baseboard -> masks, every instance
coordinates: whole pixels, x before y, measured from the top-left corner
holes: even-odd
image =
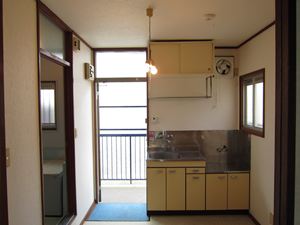
[[[153,215],[249,215],[249,211],[247,210],[200,210],[196,210],[192,211],[188,210],[180,211],[154,211],[148,210],[147,213],[148,216]]]
[[[81,222],[80,225],[83,225],[84,223],[89,217],[92,212],[96,206],[96,205],[97,204],[95,200],[91,205],[85,216]]]
[[[254,216],[250,213],[249,212],[249,216],[251,220],[252,220],[255,225],[261,225]]]

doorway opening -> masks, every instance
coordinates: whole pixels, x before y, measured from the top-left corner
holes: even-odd
[[[99,188],[100,202],[105,203],[146,203],[146,168],[147,146],[147,124],[146,120],[147,116],[147,79],[144,67],[146,59],[146,49],[137,50],[111,51],[100,51],[96,53],[96,82],[97,102],[96,112],[98,119],[97,129],[98,143],[98,148]]]

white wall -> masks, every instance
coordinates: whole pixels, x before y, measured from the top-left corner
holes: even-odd
[[[56,92],[55,90],[56,97],[56,126],[57,126],[55,130],[42,130],[42,140],[44,148],[57,148],[64,151],[65,145],[65,127],[64,112],[65,114],[64,107],[64,71],[63,66],[57,64],[47,59],[41,58],[41,81],[56,81]]]
[[[149,119],[150,117],[149,129],[154,131],[163,130],[230,130],[238,128],[238,109],[237,86],[238,78],[237,76],[232,79],[227,79],[223,78],[219,79],[213,78],[213,98],[203,99],[151,99],[149,102]],[[174,76],[171,78],[167,76],[153,77],[149,84],[149,96],[153,96],[156,92],[170,92],[174,93],[174,90],[183,93],[191,93],[195,95],[201,95],[205,94],[205,89],[204,78],[196,78],[195,76],[187,75],[184,79]],[[216,56],[235,56],[235,66],[238,62],[237,55],[237,50],[217,49],[215,53]],[[171,90],[171,85],[169,84],[177,80],[179,85]],[[158,122],[151,122],[151,117],[158,117]],[[154,87],[158,86],[165,87],[158,90]]]
[[[41,224],[42,218],[41,193],[39,140],[38,100],[37,46],[36,11],[36,0],[4,0],[4,56],[5,112],[6,134],[6,144],[11,153],[11,165],[7,170],[8,174],[8,204],[10,225],[37,225]]]
[[[251,190],[250,211],[255,218],[263,225],[269,225],[269,213],[273,213],[274,197],[274,146],[275,124],[275,26],[273,26],[239,49],[239,74],[242,75],[255,71],[262,68],[265,68],[265,137],[263,138],[253,135],[251,138]]]
[[[77,130],[77,138],[75,138],[76,175],[77,207],[77,216],[73,224],[80,224],[94,200],[94,170],[93,151],[94,147],[93,142],[94,138],[93,121],[93,82],[84,79],[84,62],[92,63],[92,52],[85,44],[81,42],[81,50],[73,52],[74,86],[74,105],[75,127]]]

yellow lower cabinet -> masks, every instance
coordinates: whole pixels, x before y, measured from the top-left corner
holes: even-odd
[[[205,210],[205,174],[187,174],[186,177],[186,210]]]
[[[185,210],[185,168],[167,168],[167,210]]]
[[[249,173],[231,173],[233,174],[228,174],[228,209],[233,210],[244,210],[249,209]]]
[[[206,177],[206,210],[226,210],[227,208],[227,174],[207,174]]]
[[[148,210],[159,211],[165,211],[166,209],[166,169],[164,168],[147,168],[147,202]]]

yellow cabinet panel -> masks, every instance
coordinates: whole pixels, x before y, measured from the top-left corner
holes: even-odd
[[[167,168],[167,210],[185,210],[185,168]]]
[[[245,209],[249,209],[249,174],[247,173],[242,173],[238,174],[228,174],[228,209],[233,210]]]
[[[186,177],[186,210],[205,210],[205,175],[203,174],[187,174]]]
[[[151,43],[150,47],[151,51],[151,57],[154,62],[154,63],[158,70],[158,74],[177,74],[180,72],[179,67],[180,62],[180,57],[179,50],[180,52],[180,47],[178,43]]]
[[[212,42],[208,41],[200,41],[202,42],[185,43],[181,43],[180,46],[180,72],[183,73],[194,73],[196,74],[201,73],[208,74],[212,73],[213,63],[214,57],[213,52],[213,46]]]
[[[206,209],[209,210],[226,210],[227,208],[227,174],[207,174],[206,177]]]
[[[162,211],[166,210],[166,169],[162,168],[147,168],[147,200],[148,210],[153,210]]]

